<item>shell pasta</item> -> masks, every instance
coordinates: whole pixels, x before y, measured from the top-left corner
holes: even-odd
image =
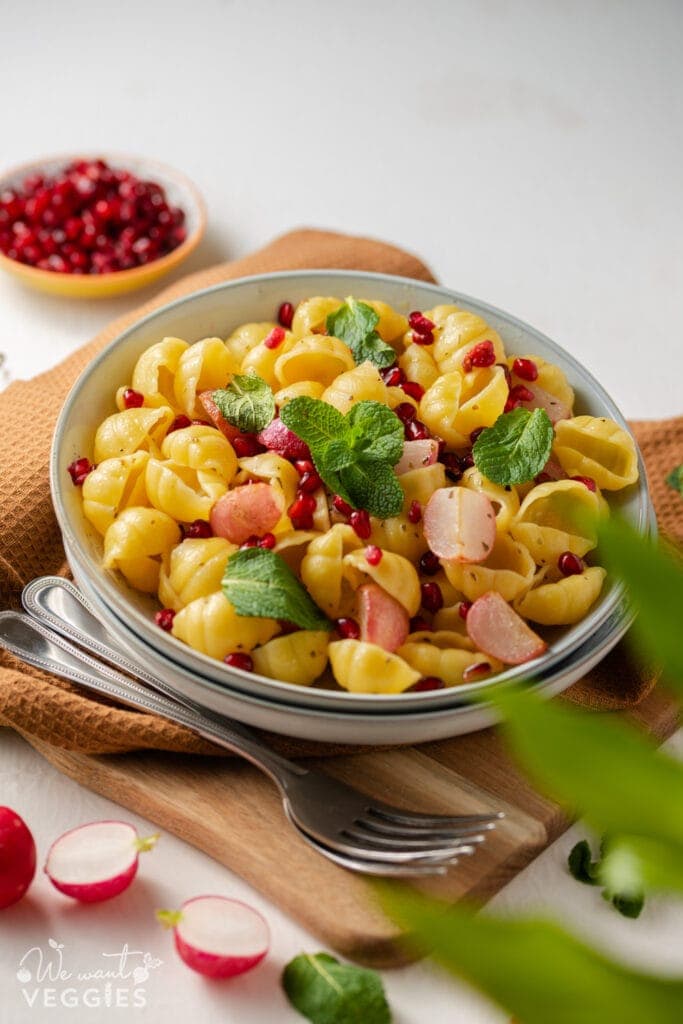
[[[237,324],[226,338],[161,338],[140,354],[127,379],[112,382],[111,409],[92,436],[92,463],[85,457],[68,467],[74,483],[82,487],[82,512],[102,544],[102,566],[132,588],[158,598],[157,624],[186,645],[231,667],[301,686],[335,686],[353,693],[395,694],[475,683],[543,652],[554,637],[551,627],[569,627],[584,619],[601,596],[607,572],[596,562],[598,519],[610,514],[603,492],[627,490],[638,480],[638,453],[632,437],[618,422],[574,412],[574,391],[560,368],[533,354],[507,354],[504,340],[482,317],[453,304],[407,313],[378,300],[314,296],[301,301],[281,326],[276,319]],[[495,439],[518,426],[539,432],[528,462],[496,456]],[[524,631],[524,657],[504,647],[508,629]]]

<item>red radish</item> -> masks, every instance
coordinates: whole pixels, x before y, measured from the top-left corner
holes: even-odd
[[[157,919],[167,927],[173,927],[175,946],[182,960],[192,969],[205,976],[218,979],[233,977],[252,969],[265,957],[270,945],[270,933],[267,923],[260,913],[240,901],[220,896],[198,896],[185,902],[179,911],[157,911]]]
[[[134,826],[120,821],[103,821],[86,824],[66,832],[53,843],[48,853],[44,870],[55,887],[61,892],[81,902],[100,902],[118,895],[128,888],[137,873],[139,854],[152,849],[158,838],[158,834],[143,838],[139,837]]]
[[[219,499],[213,507],[210,514],[210,524],[214,534],[239,545],[254,535],[261,536],[272,530],[281,517],[284,510],[282,500],[276,492],[268,483],[257,482],[247,486],[242,486],[229,491]]]
[[[423,512],[424,535],[432,552],[441,558],[459,562],[476,563],[482,562],[488,557],[496,538],[495,512],[492,503],[484,494],[462,487],[437,489],[430,498]]]
[[[561,399],[542,388],[537,383],[529,382],[526,389],[531,393],[533,397],[530,401],[525,401],[525,408],[532,410],[539,408],[544,409],[547,413],[553,425],[559,421],[571,417],[571,407],[562,401]]]
[[[240,434],[238,428],[229,423],[222,414],[213,399],[213,391],[208,390],[200,393],[198,397],[202,405],[213,424],[219,429],[227,439],[231,441]]]
[[[529,661],[541,655],[546,649],[547,645],[508,604],[501,595],[494,591],[489,591],[473,602],[467,613],[466,622],[468,635],[478,649],[506,664],[515,665]]]
[[[439,443],[434,439],[427,439],[423,440],[409,440],[404,442],[403,453],[394,470],[397,475],[401,475],[415,469],[422,468],[434,464],[437,460],[439,452]]]
[[[406,609],[380,586],[374,583],[367,583],[358,589],[358,613],[360,628],[360,639],[378,646],[392,653],[405,643],[410,631],[410,621]]]
[[[36,862],[36,849],[32,834],[20,816],[10,808],[2,806],[0,810],[0,909],[10,906],[20,900],[27,890],[35,874]]]
[[[269,449],[286,458],[301,459],[311,459],[311,454],[309,448],[299,437],[286,427],[279,417],[275,417],[261,432],[256,435],[259,442]]]

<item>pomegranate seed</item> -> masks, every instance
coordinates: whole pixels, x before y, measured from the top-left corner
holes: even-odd
[[[487,662],[481,662],[468,666],[463,673],[463,681],[467,682],[481,678],[482,678],[490,674],[491,670],[491,665]]]
[[[322,486],[322,480],[316,471],[304,473],[299,482],[299,490],[304,493],[312,493]]]
[[[386,386],[393,387],[402,385],[406,378],[402,369],[395,365],[380,371],[380,375]]]
[[[460,458],[454,453],[444,451],[440,454],[439,461],[445,466],[446,474],[450,480],[456,482],[461,479],[463,471],[461,465]]]
[[[512,369],[516,376],[524,380],[531,382],[535,381],[538,377],[538,369],[537,365],[534,361],[524,358],[516,358],[513,363]]]
[[[475,368],[485,368],[495,365],[495,353],[493,343],[489,340],[485,340],[474,345],[465,357],[463,361],[463,369],[468,372]]]
[[[464,620],[466,620],[469,611],[473,603],[469,601],[462,601],[459,603],[458,610],[459,616]]]
[[[342,515],[348,517],[352,514],[353,510],[351,505],[347,502],[339,495],[335,495],[332,499],[332,503],[335,509]]]
[[[570,479],[581,483],[588,488],[591,492],[596,492],[597,488],[596,481],[592,478],[586,476],[582,476],[578,475],[570,478]]]
[[[504,413],[508,413],[520,407],[521,404],[519,400],[515,400],[511,398],[508,398],[505,403],[504,408]]]
[[[412,342],[419,345],[429,345],[433,343],[433,331],[435,327],[434,323],[418,311],[411,312],[408,318],[409,324],[412,329]]]
[[[359,639],[360,635],[360,628],[358,624],[354,619],[347,617],[340,617],[334,623],[336,631],[342,639]]]
[[[206,520],[198,519],[188,525],[185,530],[185,535],[187,538],[200,539],[205,539],[213,536],[213,532],[210,525]]]
[[[443,596],[440,588],[438,584],[432,581],[420,584],[422,605],[428,612],[435,613],[439,611],[443,606]]]
[[[383,555],[382,549],[376,545],[368,545],[365,550],[365,558],[369,565],[376,566],[381,562]]]
[[[400,386],[405,393],[419,402],[425,392],[425,390],[418,382],[405,380]]]
[[[352,511],[349,517],[349,523],[356,533],[359,538],[364,540],[370,537],[372,530],[369,514],[366,510],[362,509]]]
[[[259,537],[255,534],[253,534],[245,540],[240,546],[240,550],[243,550],[257,547],[259,544]]]
[[[312,495],[304,493],[298,493],[296,498],[288,510],[289,517],[295,529],[303,530],[312,528],[313,524],[313,513],[316,507],[316,502]]]
[[[434,575],[440,570],[440,562],[438,556],[431,551],[428,551],[423,554],[419,560],[419,571],[424,575]]]
[[[258,547],[265,549],[272,549],[276,546],[277,540],[275,536],[272,532],[268,532],[262,536],[258,543]]]
[[[509,396],[509,400],[520,403],[527,403],[533,400],[534,396],[532,392],[523,385],[515,385],[510,389]]]
[[[176,612],[169,608],[165,608],[156,612],[154,616],[154,621],[159,627],[165,631],[171,631]]]
[[[294,313],[294,307],[292,303],[288,302],[283,302],[279,308],[277,318],[280,325],[286,329],[290,329],[292,324]]]
[[[236,436],[232,439],[231,443],[238,458],[250,457],[262,453],[265,449],[253,434],[241,434]]]
[[[167,431],[167,435],[178,430],[188,428],[191,424],[191,419],[184,414],[179,414],[172,422]]]
[[[254,668],[252,657],[248,653],[240,652],[231,652],[224,657],[224,663],[230,667],[239,669],[248,672],[253,672]]]
[[[470,442],[474,445],[482,433],[486,429],[483,425],[482,427],[477,428],[470,433]]]
[[[265,347],[271,350],[277,349],[285,340],[285,330],[281,327],[274,327],[264,340],[263,343]]]
[[[584,565],[582,559],[570,551],[565,551],[558,557],[558,567],[560,571],[565,577],[582,574],[584,570]]]
[[[411,403],[406,402],[402,402],[395,407],[393,411],[404,424],[406,424],[416,418],[417,412],[415,408]]]
[[[72,481],[75,486],[81,486],[86,477],[94,468],[87,458],[81,458],[72,462],[67,468],[67,470],[71,477]]]
[[[545,472],[541,472],[534,478],[536,485],[552,481],[553,479],[549,474]]]
[[[429,439],[431,436],[430,432],[426,425],[417,419],[413,419],[406,423],[404,429],[405,437],[409,440],[418,440]]]
[[[417,500],[413,500],[410,505],[407,515],[408,520],[413,524],[416,524],[420,522],[422,518],[422,508],[421,503]]]
[[[131,388],[127,388],[123,393],[123,401],[125,409],[138,408],[144,404],[144,395],[137,391]]]
[[[440,689],[445,687],[444,681],[440,677],[432,676],[424,676],[413,685],[407,689],[412,692],[422,692]]]
[[[411,632],[433,631],[433,627],[427,620],[420,616],[415,616],[410,621],[410,630]]]
[[[302,476],[315,472],[315,468],[313,462],[307,459],[298,459],[293,463],[299,475]]]
[[[474,459],[471,451],[459,457],[460,467],[463,473],[468,469],[474,467]]]

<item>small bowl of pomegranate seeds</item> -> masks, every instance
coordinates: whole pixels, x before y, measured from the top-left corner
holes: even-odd
[[[154,161],[132,157],[54,157],[19,167],[0,176],[0,267],[36,289],[71,297],[93,298],[114,296],[150,284],[177,266],[197,247],[204,233],[206,219],[203,201],[195,186],[180,173]]]

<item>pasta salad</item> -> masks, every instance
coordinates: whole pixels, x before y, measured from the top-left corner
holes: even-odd
[[[187,645],[231,666],[297,685],[337,685],[353,693],[394,693],[462,685],[536,658],[548,648],[547,628],[581,621],[600,595],[606,570],[588,560],[597,542],[592,521],[609,510],[602,492],[631,487],[638,478],[636,447],[630,435],[608,418],[573,414],[574,392],[559,368],[534,355],[507,356],[500,335],[479,316],[453,304],[403,315],[382,301],[313,297],[294,306],[284,302],[273,321],[242,324],[226,340],[212,336],[191,344],[170,336],[147,348],[114,396],[116,408],[97,428],[92,459],[78,458],[68,470],[81,490],[83,513],[103,539],[103,567],[121,574],[130,586],[160,599],[155,622]]]

